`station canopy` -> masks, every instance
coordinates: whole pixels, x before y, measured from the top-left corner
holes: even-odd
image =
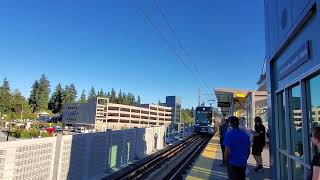
[[[216,96],[218,103],[217,101],[217,106],[220,107],[221,111],[224,116],[235,115],[239,115],[243,112],[241,111],[245,111],[245,105],[246,97],[249,92],[253,92],[254,91],[246,90],[235,89],[225,88],[214,88],[214,92]],[[239,113],[240,114],[235,114],[235,113]],[[242,112],[237,112],[240,111]]]

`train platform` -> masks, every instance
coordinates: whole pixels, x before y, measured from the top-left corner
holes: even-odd
[[[190,180],[227,180],[228,178],[227,171],[227,167],[221,167],[220,165],[222,162],[222,153],[219,142],[219,138],[216,134],[210,141],[204,150],[194,163],[192,167],[188,173],[185,179]],[[269,149],[265,148],[262,155],[263,159],[264,172],[254,172],[255,164],[255,160],[251,154],[248,161],[247,179],[252,180],[267,180],[271,178],[270,174],[271,172],[269,164]]]

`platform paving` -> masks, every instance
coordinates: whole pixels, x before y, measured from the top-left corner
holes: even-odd
[[[228,178],[227,171],[227,167],[221,167],[220,165],[222,162],[222,154],[219,142],[219,136],[214,136],[209,143],[205,149],[195,162],[194,162],[192,167],[185,178],[188,180],[227,180]],[[258,172],[258,173],[254,171],[255,165],[255,160],[251,154],[248,161],[248,173],[246,179],[251,180],[262,180],[266,179],[266,180],[270,179],[270,175],[269,158],[269,149],[265,148],[263,152],[263,158],[264,172]]]

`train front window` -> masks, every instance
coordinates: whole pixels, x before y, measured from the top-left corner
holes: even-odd
[[[201,111],[197,111],[196,118],[196,123],[208,123],[208,120],[211,124],[211,113],[209,112]]]

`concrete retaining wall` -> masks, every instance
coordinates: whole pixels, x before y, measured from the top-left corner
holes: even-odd
[[[85,134],[70,135],[46,138],[4,142],[0,142],[0,179],[10,179],[14,180],[31,178],[34,179],[44,180],[51,179],[56,180],[71,179],[81,180],[94,179],[98,179],[109,173],[137,160],[144,157],[149,154],[164,147],[165,127],[152,127],[150,128],[137,128],[124,130]]]

